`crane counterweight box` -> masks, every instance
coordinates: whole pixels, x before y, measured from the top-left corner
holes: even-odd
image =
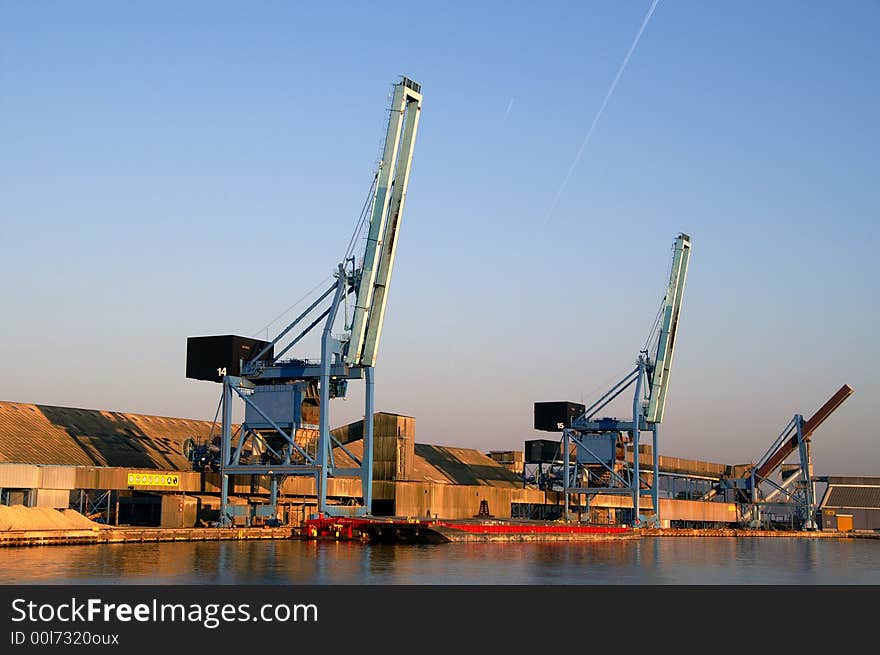
[[[187,337],[186,378],[222,383],[223,375],[237,376],[241,374],[241,364],[249,360],[267,346],[269,342],[233,335],[224,335],[220,336]],[[266,361],[273,358],[274,347],[268,350],[260,359]]]
[[[564,401],[556,401],[552,402],[534,402],[534,429],[553,432],[560,432],[565,429],[571,427],[571,422],[582,414],[586,407],[582,404]]]
[[[558,461],[562,459],[562,445],[558,440],[539,439],[537,440],[529,440],[524,442],[524,461],[530,463],[542,463]]]

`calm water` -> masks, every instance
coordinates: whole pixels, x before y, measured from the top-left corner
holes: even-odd
[[[790,585],[813,584],[880,584],[880,540],[795,539],[742,539],[720,538],[653,538],[607,543],[457,544],[406,546],[297,541],[242,541],[15,548],[0,549],[0,583],[191,584],[397,584],[769,584]]]

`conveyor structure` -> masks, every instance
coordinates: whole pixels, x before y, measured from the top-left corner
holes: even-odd
[[[816,515],[817,504],[811,450],[811,438],[814,433],[840,406],[855,390],[845,383],[806,421],[801,414],[795,414],[764,455],[741,476],[722,479],[703,499],[708,500],[728,489],[736,489],[737,501],[743,505],[742,523],[753,528],[766,527],[765,514],[772,509],[793,508],[797,519],[797,528],[807,530],[817,530]],[[796,454],[797,460],[796,465],[786,467],[784,463]]]

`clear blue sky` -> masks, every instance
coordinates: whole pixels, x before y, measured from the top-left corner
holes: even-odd
[[[759,458],[795,412],[809,415],[845,381],[857,391],[815,437],[817,474],[880,474],[877,420],[878,241],[880,113],[880,2],[661,2],[549,220],[545,216],[651,2],[647,1],[546,3],[357,3],[227,2],[73,3],[0,0],[0,219],[2,226],[0,353],[0,399],[211,419],[217,400],[217,385],[184,379],[185,338],[197,334],[254,334],[331,272],[347,244],[381,148],[390,86],[402,73],[423,84],[424,105],[377,374],[377,409],[417,416],[418,441],[488,449],[522,448],[523,439],[545,436],[530,429],[535,400],[590,400],[631,365],[644,341],[664,290],[672,240],[680,230],[691,234],[694,246],[661,446],[670,455],[741,464]],[[362,415],[360,388],[333,407],[334,425]]]

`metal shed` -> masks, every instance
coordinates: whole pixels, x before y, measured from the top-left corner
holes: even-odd
[[[826,489],[818,509],[820,528],[826,531],[880,531],[880,477],[828,477]]]

